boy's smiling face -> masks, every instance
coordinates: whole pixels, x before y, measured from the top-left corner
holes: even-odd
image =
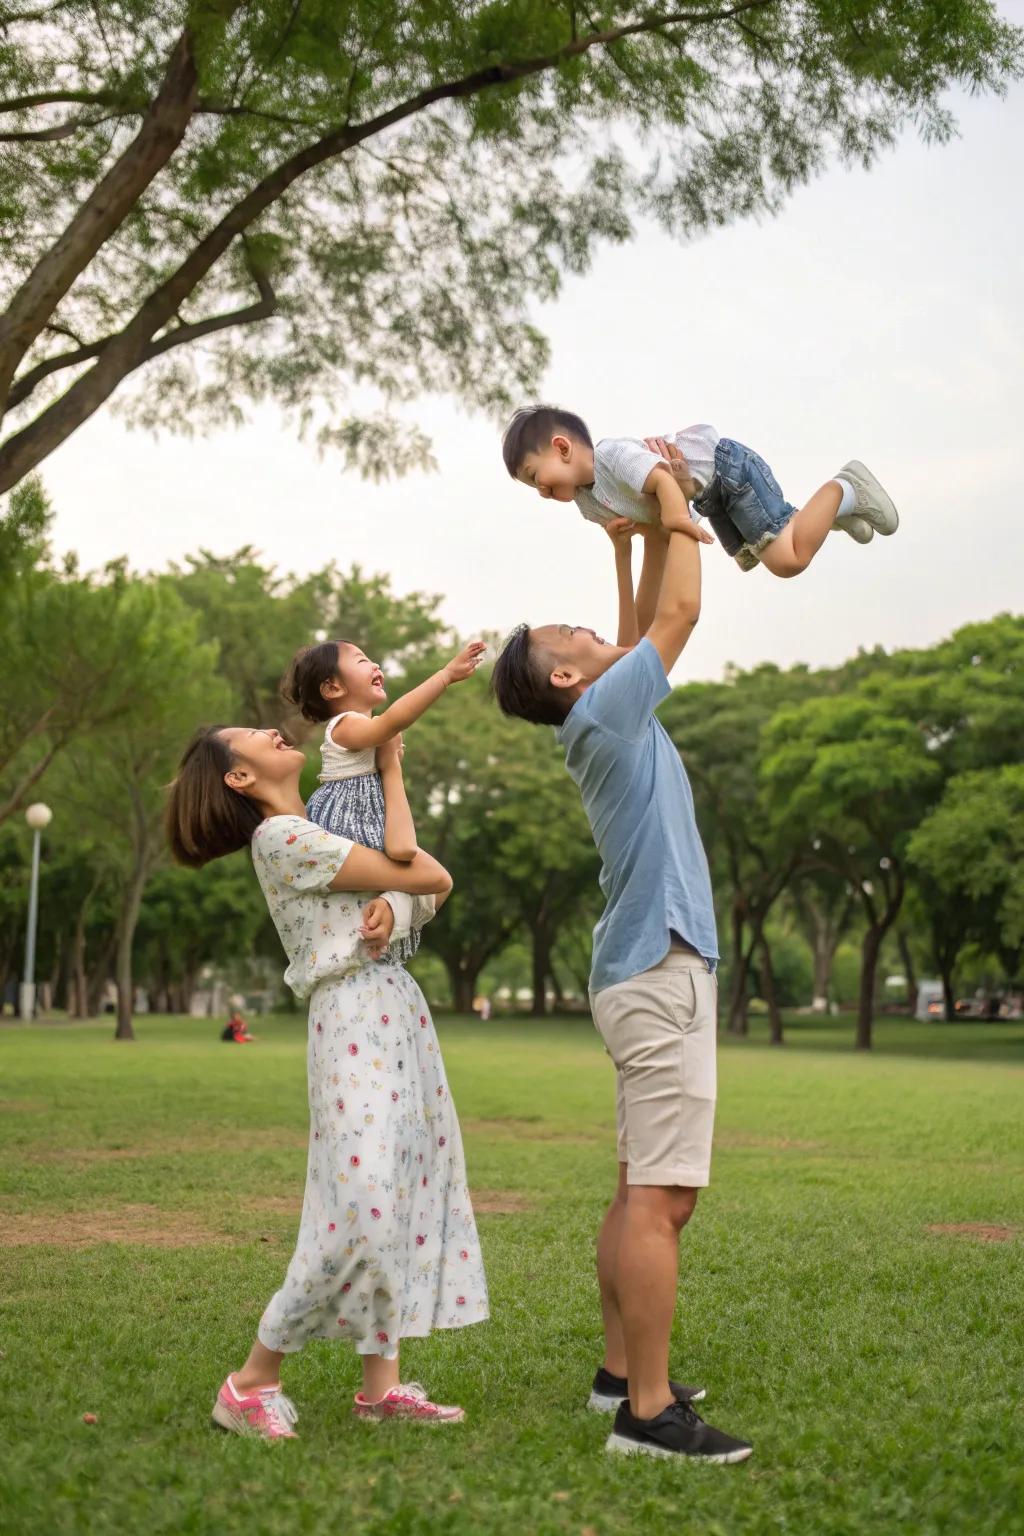
[[[594,479],[593,450],[577,440],[561,434],[556,434],[547,448],[526,453],[516,475],[520,482],[535,490],[545,499],[553,499],[563,503],[572,501],[577,490],[582,486],[593,484]]]

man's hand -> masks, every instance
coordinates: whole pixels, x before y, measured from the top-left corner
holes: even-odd
[[[465,680],[472,676],[485,654],[486,648],[484,642],[472,642],[447,664],[443,671],[446,686]]]
[[[379,959],[384,955],[388,947],[394,926],[394,913],[388,901],[382,897],[372,899],[364,908],[362,915],[363,920],[359,932],[370,959]]]
[[[629,555],[631,551],[631,543],[634,535],[641,531],[640,525],[626,517],[615,517],[604,525],[604,530],[614,546],[616,557]]]
[[[696,496],[698,488],[687,460],[677,446],[660,437],[652,437],[644,440],[644,444],[650,452],[658,454],[667,464],[689,503]]]
[[[376,764],[378,772],[382,773],[393,766],[400,765],[405,751],[402,735],[398,733],[397,735],[382,743],[376,748]]]

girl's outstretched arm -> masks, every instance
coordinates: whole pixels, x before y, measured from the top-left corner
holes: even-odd
[[[377,764],[383,788],[385,807],[384,852],[389,858],[401,863],[408,863],[415,857],[417,850],[416,831],[405,788],[401,761],[404,750],[400,734],[377,748]]]
[[[448,686],[472,676],[482,658],[485,648],[483,642],[473,642],[467,646],[443,668],[399,699],[376,717],[368,717],[355,713],[347,714],[334,725],[332,737],[339,746],[349,750],[359,750],[380,745],[391,740],[418,719],[446,690]]]

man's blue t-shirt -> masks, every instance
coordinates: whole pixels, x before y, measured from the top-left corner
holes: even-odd
[[[658,964],[667,953],[674,933],[711,963],[719,956],[708,864],[696,823],[691,787],[675,746],[652,711],[671,691],[661,659],[653,644],[646,637],[588,688],[576,702],[556,735],[566,750],[566,767],[578,786],[602,862],[600,881],[607,905],[594,931],[591,987],[594,992],[630,978]]]

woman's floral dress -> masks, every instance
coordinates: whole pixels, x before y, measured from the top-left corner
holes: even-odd
[[[419,987],[399,963],[367,960],[358,932],[365,895],[328,890],[354,844],[296,816],[274,816],[259,825],[252,841],[253,863],[290,963],[284,978],[298,997],[309,996],[308,1076],[311,1123],[306,1188],[296,1248],[282,1287],[269,1302],[257,1336],[268,1349],[295,1352],[310,1338],[350,1338],[360,1353],[394,1357],[400,1339],[486,1320],[488,1305],[482,1258],[467,1185],[460,1131],[428,1007]],[[433,899],[389,893],[397,937],[421,927],[433,912]]]

